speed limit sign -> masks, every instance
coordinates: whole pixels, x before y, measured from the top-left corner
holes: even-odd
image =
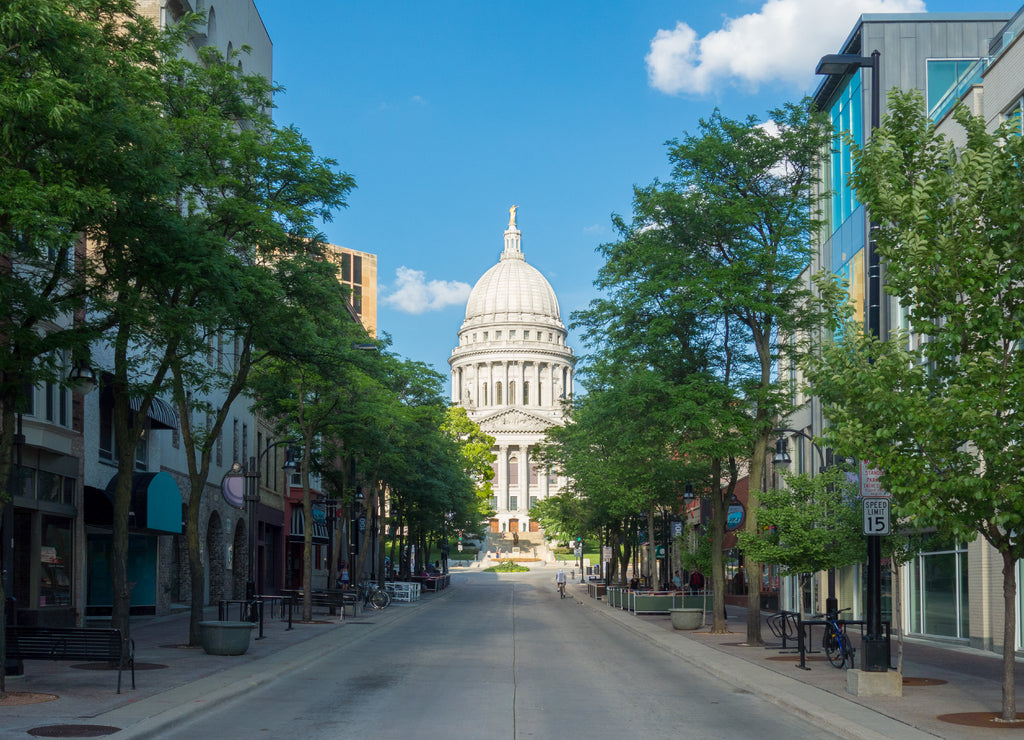
[[[863,534],[868,535],[890,535],[890,500],[886,498],[864,498]]]

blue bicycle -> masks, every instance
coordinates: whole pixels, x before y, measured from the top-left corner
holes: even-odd
[[[855,667],[854,657],[855,651],[846,630],[846,625],[837,618],[839,614],[850,609],[842,609],[838,613],[822,615],[826,624],[823,639],[823,648],[830,663],[837,668],[843,668],[848,659],[851,668]]]

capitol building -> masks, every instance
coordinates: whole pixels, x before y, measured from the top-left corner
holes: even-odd
[[[566,481],[541,469],[533,462],[533,452],[551,426],[564,423],[562,403],[573,389],[574,353],[566,344],[567,330],[562,322],[555,293],[541,272],[527,263],[521,248],[521,233],[516,224],[516,206],[512,206],[500,260],[479,278],[469,297],[457,347],[451,353],[452,403],[466,408],[469,418],[495,439],[494,517],[490,521],[491,532],[514,532],[537,531],[537,523],[530,519],[530,508],[536,502],[559,492]]]

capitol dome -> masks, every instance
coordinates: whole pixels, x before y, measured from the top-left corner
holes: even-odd
[[[477,325],[509,321],[519,321],[561,324],[558,302],[552,287],[537,269],[526,263],[521,252],[505,250],[497,264],[491,267],[477,282],[468,299],[465,317],[466,325]]]

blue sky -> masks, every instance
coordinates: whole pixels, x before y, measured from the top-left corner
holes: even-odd
[[[344,2],[340,0],[255,0],[274,45],[274,79],[287,90],[278,100],[277,123],[297,125],[321,156],[333,157],[358,183],[348,205],[323,229],[330,242],[378,255],[379,327],[393,337],[393,352],[433,366],[447,378],[470,287],[499,258],[510,205],[516,204],[526,260],[542,272],[556,291],[564,323],[597,295],[592,284],[601,262],[595,248],[614,239],[611,214],[630,215],[633,186],[668,176],[665,141],[692,131],[716,106],[731,117],[764,116],[769,109],[814,91],[814,66],[821,55],[837,51],[862,12],[1015,12],[1019,3],[993,0],[864,0],[576,1]],[[568,343],[581,355],[586,350],[573,332]]]

